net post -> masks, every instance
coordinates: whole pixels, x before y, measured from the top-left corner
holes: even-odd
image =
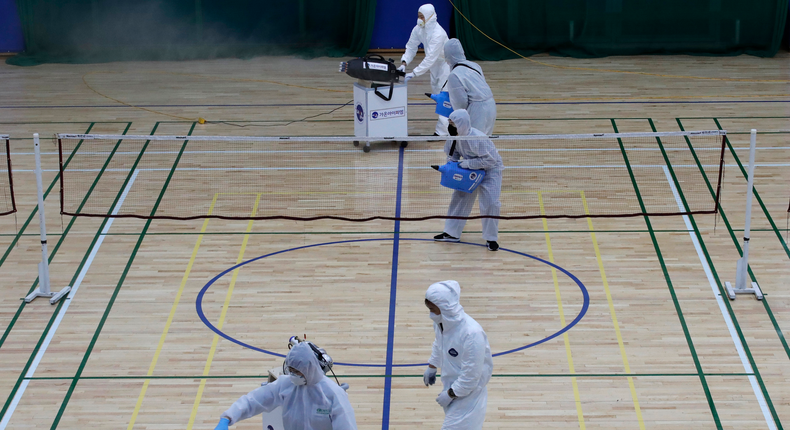
[[[9,186],[10,190],[11,208],[11,213],[16,213],[17,211],[15,200],[13,181],[12,165],[11,161],[10,152],[10,138],[6,137],[5,141],[6,153],[6,157],[8,172]]]
[[[748,266],[750,233],[754,178],[756,143],[756,129],[752,129],[750,137],[749,165],[748,167],[747,190],[745,222],[743,244],[743,254],[737,263],[735,288],[730,282],[725,282],[727,292],[730,299],[735,300],[737,294],[754,294],[758,300],[763,300],[763,295],[757,283],[752,281],[750,288],[747,288],[748,276]]]
[[[62,138],[58,137],[58,146],[59,168],[59,180],[60,188],[59,195],[60,209],[61,219],[64,212],[64,168],[63,161]]]
[[[34,133],[33,137],[34,143],[35,165],[35,170],[40,228],[40,233],[42,260],[38,265],[39,279],[39,287],[24,298],[26,303],[28,303],[39,297],[45,297],[50,299],[50,303],[54,304],[66,295],[70,291],[70,287],[66,287],[56,293],[51,292],[48,262],[48,255],[44,203],[42,173],[40,151],[40,142],[38,133]]]

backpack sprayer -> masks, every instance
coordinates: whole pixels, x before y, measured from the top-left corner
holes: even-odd
[[[483,180],[485,176],[485,170],[477,170],[467,169],[460,167],[458,162],[449,162],[444,165],[432,165],[431,167],[441,173],[441,178],[440,185],[455,190],[461,191],[467,193],[472,193],[479,185]]]
[[[340,63],[339,72],[344,73],[354,78],[372,82],[377,96],[386,101],[390,101],[393,93],[394,84],[400,82],[400,78],[405,76],[405,72],[398,70],[392,59],[386,60],[380,55],[369,55],[364,57],[355,59]],[[389,85],[389,94],[386,96],[378,91],[378,87],[384,87]]]

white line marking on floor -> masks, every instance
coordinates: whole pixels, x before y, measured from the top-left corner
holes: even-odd
[[[689,219],[685,214],[683,218],[701,264],[704,270],[724,320],[746,373],[753,373],[753,370],[747,358],[741,342],[736,332],[731,318],[728,312],[711,271]],[[747,376],[750,382],[769,429],[775,430],[776,426],[755,376]],[[668,168],[665,165],[664,172],[674,196],[679,209],[684,212],[683,205]]]
[[[71,303],[99,250],[115,218],[109,218],[102,231],[102,233],[94,245],[86,262],[82,268],[77,279],[74,284],[58,314],[34,360],[24,378],[32,378],[35,372],[57,330]],[[29,379],[25,379],[22,383],[7,411],[0,425],[0,430],[5,430],[30,381]],[[118,202],[112,212],[113,216],[118,213],[136,178],[139,170],[135,170],[123,192]]]

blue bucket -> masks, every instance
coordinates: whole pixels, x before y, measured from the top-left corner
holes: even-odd
[[[441,173],[441,180],[440,185],[452,189],[468,193],[472,193],[479,185],[485,177],[485,170],[474,170],[461,168],[458,162],[450,162],[441,166],[431,166]]]
[[[425,93],[432,99],[436,102],[436,106],[435,113],[449,118],[449,116],[453,111],[452,105],[451,105],[448,92],[443,91],[438,94],[431,94]]]

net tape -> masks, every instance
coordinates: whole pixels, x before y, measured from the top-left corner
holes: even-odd
[[[9,215],[14,213],[17,211],[15,201],[13,183],[13,175],[10,154],[10,137],[7,135],[0,134],[0,142],[5,151],[5,163],[0,162],[0,186],[0,216]]]
[[[499,216],[483,215],[473,208],[468,216],[447,216],[452,191],[439,185],[440,175],[429,166],[445,163],[444,141],[436,142],[436,136],[385,137],[348,137],[170,136],[57,134],[61,161],[61,214],[77,216],[188,220],[205,218],[305,220],[331,219],[347,221],[503,218],[508,219],[656,216],[717,213],[726,131],[525,135],[490,136],[505,163]],[[377,150],[367,154],[350,146],[353,141],[410,142],[408,148]],[[673,187],[685,197],[685,205],[680,208]],[[457,141],[476,140],[480,137],[454,137]],[[709,187],[716,187],[712,198]]]

